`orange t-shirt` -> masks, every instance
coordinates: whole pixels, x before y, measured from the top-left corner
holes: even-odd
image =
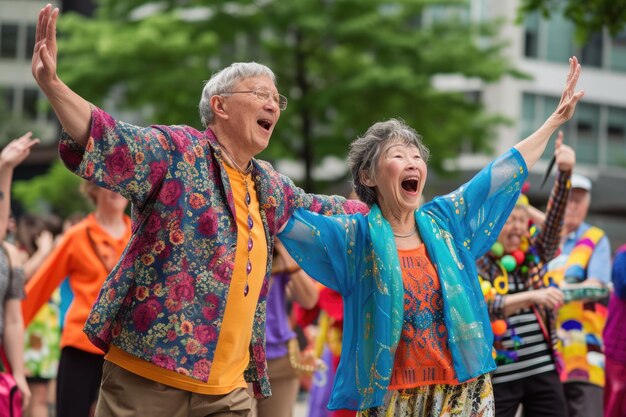
[[[404,293],[404,316],[402,334],[395,355],[393,371],[389,389],[401,389],[434,384],[458,384],[447,342],[447,332],[444,321],[442,292],[438,275],[427,254],[423,244],[416,249],[408,250],[397,250],[402,270]]]
[[[254,316],[265,275],[267,263],[267,242],[263,225],[260,215],[259,205],[251,173],[246,178],[250,194],[249,211],[253,221],[251,235],[253,242],[253,248],[248,255],[248,209],[245,204],[246,187],[242,176],[234,169],[226,165],[226,169],[234,196],[237,227],[237,245],[234,269],[221,328],[208,381],[206,383],[173,371],[167,370],[140,359],[112,346],[105,358],[119,366],[138,375],[163,384],[191,392],[213,395],[227,394],[237,388],[248,388],[243,373],[249,364],[250,356],[249,350],[251,339]],[[246,267],[248,256],[252,265],[252,269],[247,281],[250,292],[244,297],[244,290],[246,283]]]
[[[61,338],[61,347],[70,346],[91,353],[102,354],[101,350],[94,346],[83,332],[83,328],[91,309],[110,270],[119,259],[131,236],[131,220],[125,215],[126,231],[122,237],[114,238],[98,225],[94,215],[90,214],[82,221],[71,228],[64,234],[59,243],[28,282],[25,288],[26,296],[22,303],[25,326],[33,319],[43,304],[47,302],[53,292],[67,276],[74,296],[65,317],[64,329]],[[98,254],[93,249],[91,240],[95,246]]]

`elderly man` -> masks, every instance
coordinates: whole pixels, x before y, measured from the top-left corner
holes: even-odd
[[[106,352],[97,416],[155,415],[172,416],[249,415],[251,403],[246,384],[252,383],[256,397],[270,396],[265,356],[265,312],[274,236],[297,207],[325,213],[341,213],[367,210],[364,205],[341,198],[308,195],[266,163],[253,158],[267,147],[274,128],[288,101],[277,92],[274,75],[268,67],[254,63],[233,64],[213,76],[204,87],[199,109],[206,130],[202,132],[187,126],[156,126],[142,128],[117,121],[73,92],[58,77],[56,71],[56,21],[59,13],[49,5],[40,11],[32,64],[33,75],[50,102],[65,130],[60,145],[61,158],[71,171],[101,186],[121,193],[133,203],[133,235],[118,265],[110,272],[84,328],[92,343]]]
[[[589,179],[574,173],[571,182],[571,193],[566,207],[561,246],[561,255],[548,264],[549,275],[565,292],[566,302],[559,310],[557,321],[558,351],[563,357],[563,368],[561,373],[570,417],[601,417],[603,413],[604,359],[602,333],[606,317],[606,307],[597,301],[608,294],[606,287],[611,278],[611,252],[609,240],[604,231],[584,222],[590,205],[592,184]]]

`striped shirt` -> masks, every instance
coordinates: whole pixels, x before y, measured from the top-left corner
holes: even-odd
[[[551,332],[549,323],[541,323],[535,311],[540,312],[539,307],[522,309],[511,315],[505,317],[502,308],[507,295],[536,289],[543,287],[542,282],[534,271],[540,271],[544,263],[552,258],[557,252],[565,208],[569,194],[569,186],[570,172],[559,172],[550,196],[544,227],[534,240],[529,252],[537,254],[539,263],[529,262],[525,263],[529,272],[522,272],[519,267],[508,273],[508,294],[498,295],[487,301],[490,316],[492,320],[506,319],[508,327],[505,333],[500,337],[496,337],[494,348],[503,353],[496,358],[497,367],[492,376],[492,384],[498,384],[521,379],[551,371],[556,369],[552,354],[552,345],[555,335]],[[481,276],[492,283],[502,273],[497,260],[488,253],[477,261],[478,271]],[[545,335],[540,325],[545,325],[546,331],[550,335]]]
[[[517,355],[516,359],[512,362],[500,359],[496,361],[498,367],[492,375],[492,384],[503,383],[554,370],[555,366],[552,358],[550,346],[546,341],[538,320],[532,309],[526,308],[507,318],[508,328],[506,332],[496,344],[500,343],[502,348]],[[525,285],[520,282],[509,282],[509,294],[528,290]],[[513,281],[509,275],[509,281]],[[518,346],[514,346],[517,340]]]

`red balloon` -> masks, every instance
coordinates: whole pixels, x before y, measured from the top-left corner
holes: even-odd
[[[515,259],[516,261],[518,266],[522,264],[524,261],[525,260],[525,256],[524,252],[518,249],[518,250],[513,251],[511,254]]]

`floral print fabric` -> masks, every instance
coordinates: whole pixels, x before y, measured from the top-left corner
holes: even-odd
[[[226,172],[222,167],[219,143],[211,130],[200,132],[188,126],[155,126],[144,128],[117,121],[101,109],[93,106],[90,139],[84,148],[64,133],[59,146],[61,158],[69,169],[100,186],[119,192],[132,202],[133,235],[120,261],[112,271],[102,289],[85,326],[85,331],[95,345],[106,351],[110,343],[131,354],[161,367],[204,381],[208,378],[220,330],[235,257],[237,234],[233,196]],[[273,251],[273,237],[298,206],[322,213],[341,213],[367,210],[363,204],[338,197],[328,197],[306,194],[264,161],[253,160],[253,177],[257,191],[269,253]],[[270,395],[265,358],[264,343],[265,313],[270,267],[268,258],[264,283],[256,310],[251,345],[251,360],[246,373],[246,381],[253,382],[256,396]]]
[[[390,390],[437,384],[457,384],[450,351],[447,345],[447,336],[443,308],[443,296],[438,275],[425,250],[425,246],[421,245],[413,250],[397,250],[401,266],[404,290],[404,316],[402,333],[395,353],[393,371],[389,386]]]

